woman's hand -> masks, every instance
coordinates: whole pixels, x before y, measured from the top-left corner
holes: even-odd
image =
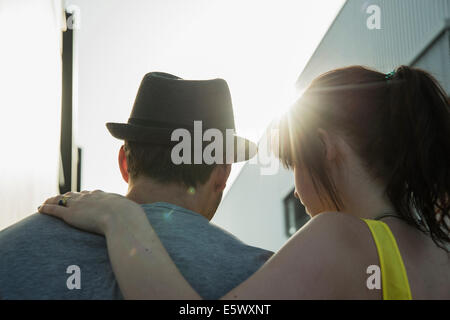
[[[112,222],[116,221],[125,215],[129,216],[133,213],[144,215],[142,208],[136,203],[120,195],[112,193],[106,193],[100,190],[96,190],[91,192],[87,191],[83,191],[80,193],[75,193],[69,192],[63,195],[59,195],[48,199],[38,209],[39,212],[60,218],[72,226],[86,231],[103,235],[106,233]],[[57,204],[63,199],[67,202],[65,206]]]
[[[109,255],[112,267],[122,293],[126,299],[199,299],[200,297],[183,277],[173,262],[151,226],[143,209],[137,204],[120,195],[98,191],[84,191],[80,193],[68,193],[47,199],[43,205],[38,208],[39,212],[60,218],[74,227],[90,232],[100,234],[105,236]],[[65,206],[58,205],[60,200],[66,201]],[[157,270],[156,276],[153,276],[152,270]]]

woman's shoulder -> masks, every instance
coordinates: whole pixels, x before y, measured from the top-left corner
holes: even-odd
[[[307,288],[308,294],[316,298],[361,299],[377,299],[381,297],[381,292],[372,291],[367,288],[368,271],[372,265],[379,265],[377,250],[369,229],[363,220],[344,213],[336,212],[323,212],[314,217],[292,237],[282,249],[281,255],[286,257],[285,262],[291,266],[290,270],[303,270],[305,276],[298,274],[299,285]]]
[[[338,212],[323,212],[311,219],[307,225],[299,231],[297,240],[293,239],[295,241],[299,241],[298,246],[306,238],[312,245],[312,249],[319,254],[324,253],[320,258],[324,259],[323,263],[333,264],[334,269],[352,270],[353,267],[359,264],[378,263],[378,257],[377,248],[371,232],[366,222],[362,219],[346,213]]]
[[[353,240],[352,237],[359,235],[359,236],[371,238],[370,230],[364,220],[346,213],[329,211],[327,212],[323,212],[313,217],[300,231],[304,233],[308,232],[313,236],[318,236],[318,232],[326,232],[326,234],[321,233],[323,235],[331,240],[332,239],[344,241],[347,239]]]
[[[287,242],[263,267],[241,286],[235,295],[241,298],[282,299],[377,299],[381,298],[381,292],[371,291],[367,288],[367,269],[370,265],[377,264],[377,253],[368,229],[362,220],[337,212],[325,212],[313,218],[294,235]]]

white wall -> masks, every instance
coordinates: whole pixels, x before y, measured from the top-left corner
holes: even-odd
[[[62,4],[56,0],[0,0],[0,135],[1,139],[0,174],[0,230],[34,212],[44,199],[58,193],[58,172],[61,96],[61,31],[63,20]]]
[[[287,240],[285,225],[283,200],[287,195],[293,191],[294,185],[293,173],[283,168],[277,159],[271,159],[279,164],[279,169],[275,175],[261,175],[261,165],[246,163],[230,189],[222,201],[212,222],[218,224],[226,229],[248,244],[274,251],[277,251]]]

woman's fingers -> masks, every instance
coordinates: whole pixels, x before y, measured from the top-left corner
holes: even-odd
[[[58,202],[62,197],[62,195],[57,195],[57,196],[46,199],[43,204],[57,204]]]
[[[56,217],[77,228],[91,232],[103,235],[108,226],[108,222],[116,215],[128,214],[131,210],[145,215],[141,207],[136,203],[119,194],[106,193],[100,190],[93,191],[71,192],[46,199],[45,203],[37,210],[41,213]]]
[[[65,213],[67,212],[68,208],[55,204],[43,204],[43,205],[39,207],[38,212],[57,217],[62,219],[63,218]]]
[[[67,209],[69,202],[74,200],[85,194],[89,193],[89,191],[84,191],[80,193],[78,193],[68,192],[63,195],[59,195],[46,199],[42,205],[37,208],[40,213],[44,213],[57,216],[57,214],[62,213],[65,211],[63,210],[57,210],[60,208]],[[66,205],[64,206],[60,205],[60,202],[64,197]],[[47,210],[51,210],[50,212]],[[54,213],[56,214],[51,214]]]
[[[105,224],[111,214],[111,208],[114,208],[121,212],[127,212],[129,205],[134,203],[125,198],[118,201],[117,197],[99,190],[89,191],[85,190],[81,192],[68,192],[63,195],[59,195],[47,199],[38,209],[40,213],[49,215],[58,218],[75,227],[90,232],[104,234],[102,230],[106,228]],[[125,200],[125,206],[123,203]]]

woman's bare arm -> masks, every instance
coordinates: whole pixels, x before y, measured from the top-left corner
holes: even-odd
[[[201,299],[197,293],[183,277],[163,246],[156,233],[149,223],[142,209],[129,212],[125,215],[115,215],[106,225],[104,232],[106,238],[108,250],[113,270],[125,299]]]
[[[81,229],[105,235],[112,267],[125,299],[199,299],[200,297],[181,274],[163,246],[140,206],[121,196],[96,192],[96,194],[84,194],[71,198],[67,207],[55,205],[59,197],[49,199],[40,211],[60,218],[72,225]],[[347,278],[335,275],[347,262],[341,260],[337,252],[349,245],[342,241],[335,241],[334,237],[341,237],[336,232],[336,221],[330,223],[324,220],[336,219],[335,215],[325,214],[315,218],[297,234],[259,270],[251,277],[223,297],[223,299],[302,299],[338,297],[339,287],[345,288],[348,284]],[[330,286],[335,289],[330,291]]]

